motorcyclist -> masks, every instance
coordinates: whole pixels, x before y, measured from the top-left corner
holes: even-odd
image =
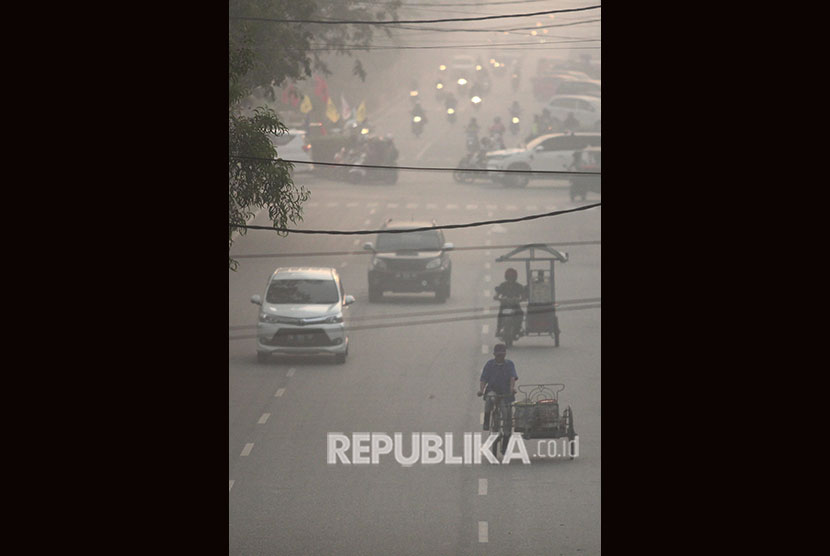
[[[418,101],[414,106],[411,113],[412,117],[419,116],[421,117],[421,123],[424,124],[427,122],[427,119],[423,109]]]
[[[479,126],[475,117],[472,117],[469,123],[465,128],[467,149],[467,153],[475,153],[480,147],[478,138]]]
[[[573,113],[569,111],[567,118],[563,124],[565,129],[573,131],[579,129],[579,121],[575,118]]]
[[[491,135],[495,135],[502,136],[505,131],[505,127],[501,120],[499,116],[494,117],[494,122],[489,129]]]
[[[514,268],[508,268],[505,272],[505,281],[496,286],[494,299],[500,301],[500,305],[497,320],[496,338],[500,336],[503,326],[503,313],[504,309],[509,308],[514,310],[514,317],[520,320],[523,316],[523,312],[521,308],[520,302],[528,299],[528,288],[517,281],[518,273]]]
[[[511,116],[516,116],[520,115],[521,110],[519,104],[517,100],[514,100],[510,108],[510,112]]]

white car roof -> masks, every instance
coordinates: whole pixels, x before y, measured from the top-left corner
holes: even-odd
[[[590,103],[601,104],[601,101],[599,97],[587,95],[556,95],[550,100],[552,101],[556,99],[580,99]]]
[[[323,267],[282,267],[276,269],[272,275],[272,279],[330,279],[337,274],[333,268]]]

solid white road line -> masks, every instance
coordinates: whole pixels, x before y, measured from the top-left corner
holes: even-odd
[[[481,479],[480,477],[479,481],[478,494],[481,495],[487,495],[488,489],[488,480],[486,479]]]
[[[488,543],[488,522],[484,521],[478,521],[478,539],[480,543]]]
[[[253,443],[247,443],[243,449],[242,453],[241,451],[241,456],[248,456],[251,452],[254,445]]]
[[[265,424],[270,416],[270,413],[264,413],[260,418],[258,422],[258,424]]]
[[[275,397],[281,397],[284,393],[286,389],[285,388],[281,388],[277,390],[275,394]]]

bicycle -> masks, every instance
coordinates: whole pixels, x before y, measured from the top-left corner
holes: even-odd
[[[491,447],[492,453],[496,458],[505,454],[510,436],[512,432],[512,416],[503,414],[503,404],[502,400],[509,398],[509,395],[500,395],[493,391],[490,391],[483,395],[485,402],[490,402],[491,410],[489,431],[497,433],[497,438],[493,443]],[[501,442],[501,454],[499,454],[499,445]],[[511,403],[507,402],[508,411]]]

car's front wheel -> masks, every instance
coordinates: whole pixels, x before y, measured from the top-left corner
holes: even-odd
[[[515,173],[511,173],[506,176],[505,183],[508,187],[526,187],[530,180],[530,174]],[[530,166],[525,163],[513,163],[508,168],[508,170],[519,171],[529,171],[531,170]]]
[[[377,302],[382,300],[383,292],[379,288],[375,286],[369,285],[368,291],[369,301],[372,302]]]

